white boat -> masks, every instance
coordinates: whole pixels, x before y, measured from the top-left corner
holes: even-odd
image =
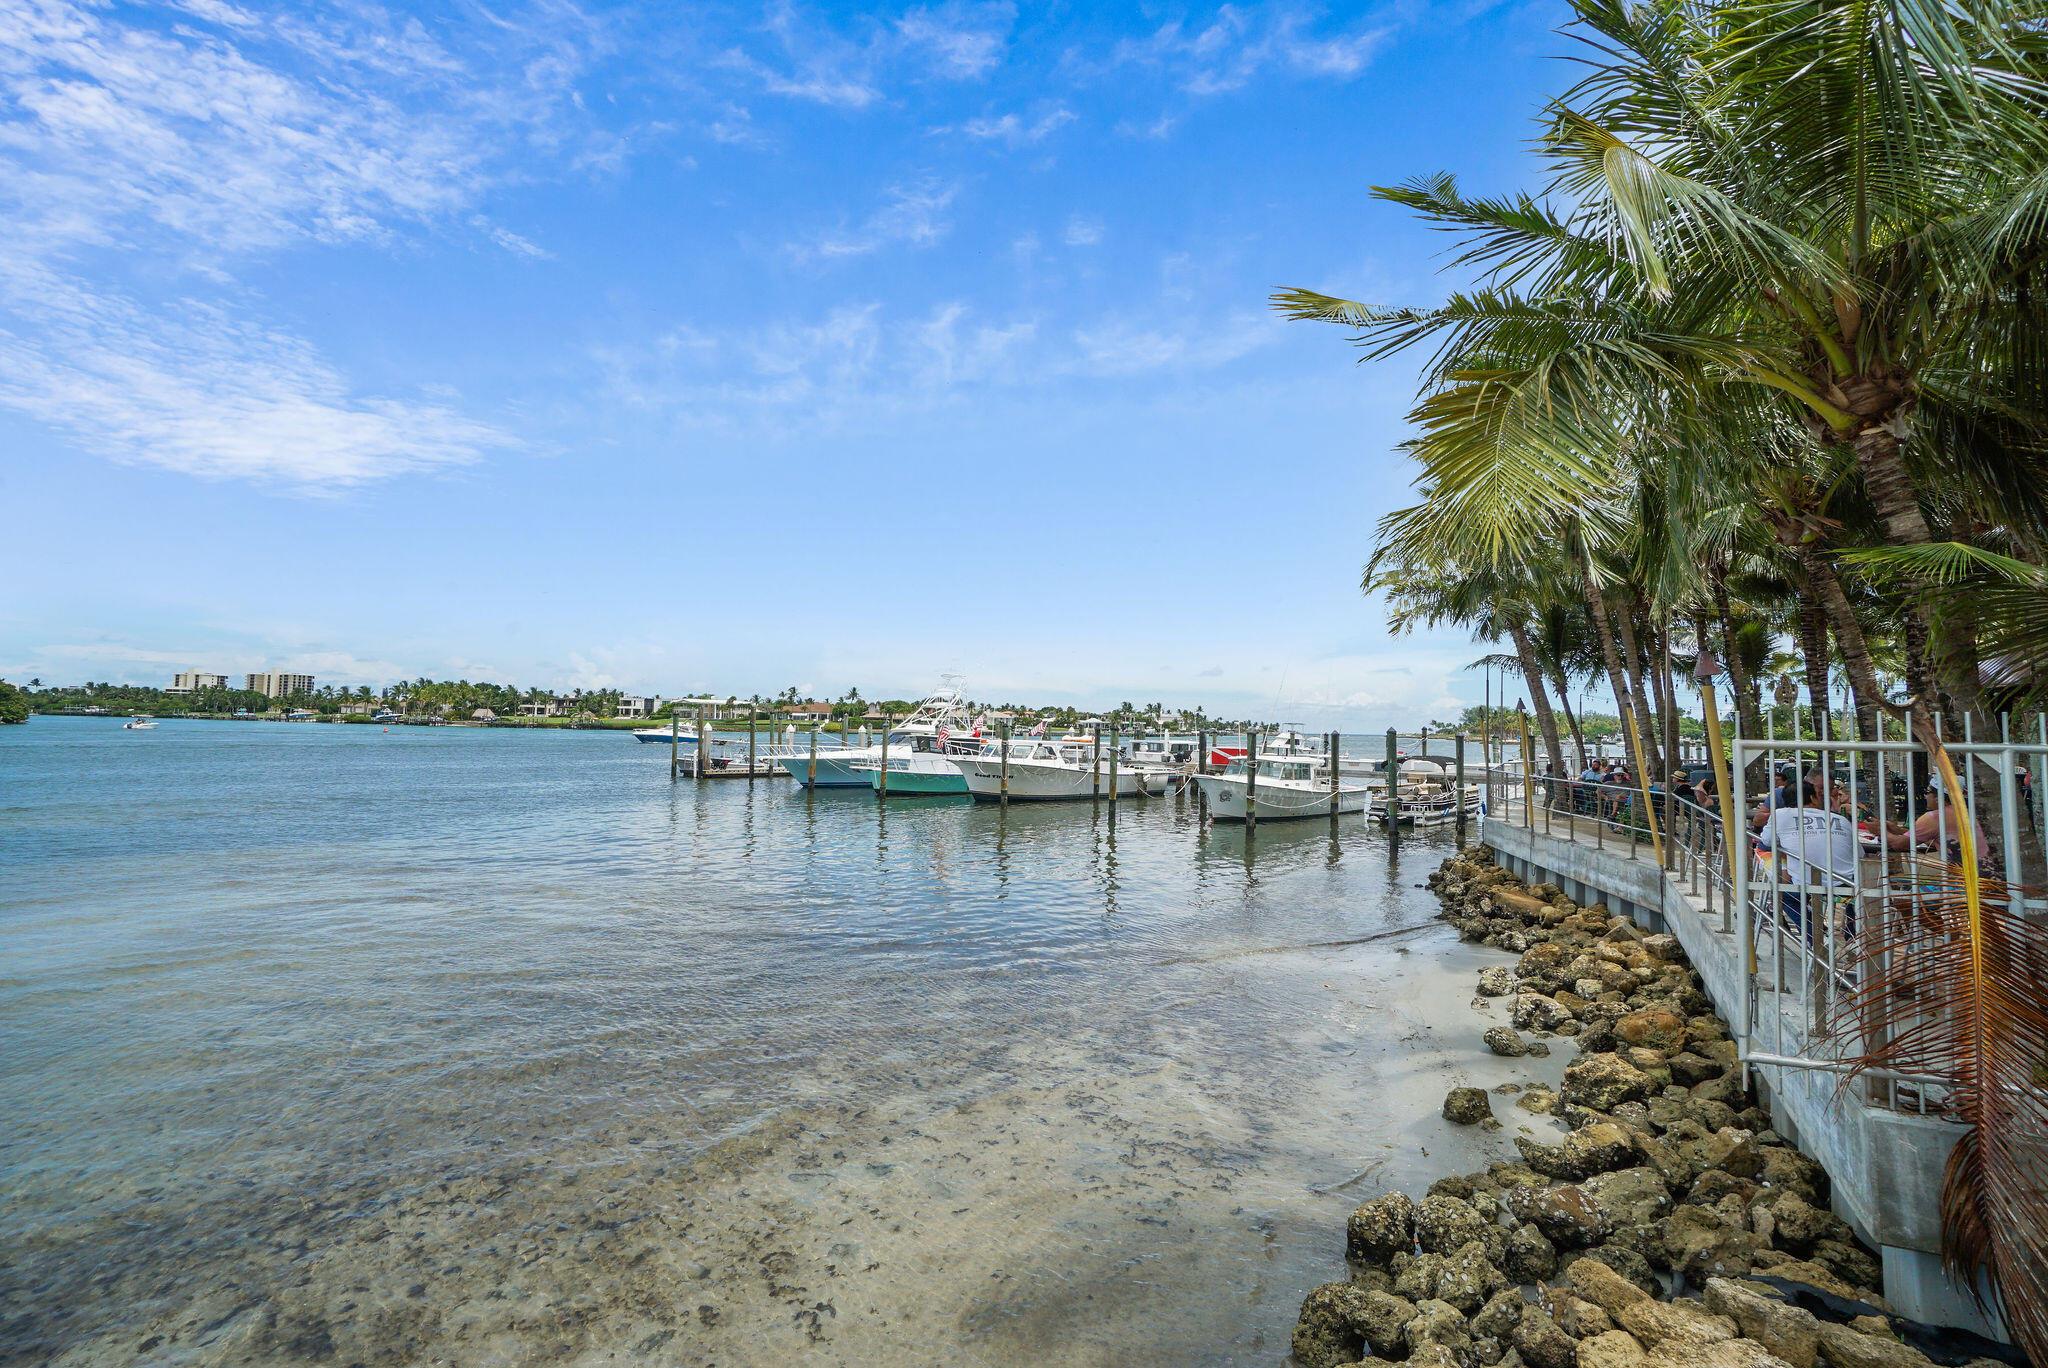
[[[147,716],[137,716],[122,725],[124,730],[145,730],[156,729],[158,725],[157,721]]]
[[[1454,762],[1433,757],[1414,757],[1400,760],[1395,791],[1399,825],[1431,826],[1455,822],[1461,808],[1468,817],[1479,815],[1483,807],[1481,785],[1467,782],[1462,788],[1455,782]],[[1389,820],[1390,807],[1384,797],[1384,782],[1382,778],[1382,797],[1375,807],[1373,818],[1384,826]]]
[[[698,744],[694,729],[673,733],[669,726],[656,726],[632,730],[631,734],[638,742],[669,744],[672,739],[682,746],[693,747]]]
[[[965,737],[971,730],[965,715],[965,701],[957,689],[946,687],[921,700],[910,716],[892,726],[886,739],[892,761],[898,752],[908,752],[916,737],[934,738],[942,726]],[[881,763],[883,751],[881,743],[821,750],[817,754],[815,788],[871,787],[873,767]],[[803,784],[810,783],[810,756],[807,752],[775,756],[776,763]]]
[[[1132,740],[1123,761],[1139,769],[1178,775],[1189,772],[1193,768],[1197,747],[1196,739],[1192,737],[1176,737],[1169,734],[1153,737],[1139,737]]]
[[[960,758],[978,753],[984,744],[980,738],[956,740],[948,733],[931,735],[911,734],[899,746],[894,738],[885,765],[878,753],[874,760],[855,762],[851,769],[863,775],[877,792],[884,792],[883,775],[887,776],[886,793],[890,796],[963,795],[969,790],[954,762]]]
[[[1262,751],[1256,764],[1256,786],[1248,767],[1240,761],[1221,773],[1196,776],[1212,818],[1221,821],[1244,822],[1248,810],[1260,821],[1364,813],[1370,808],[1374,787],[1368,783],[1346,778],[1340,764],[1336,789],[1332,792],[1328,757],[1318,752],[1297,751],[1269,754]]]
[[[1088,800],[1098,795],[1110,798],[1112,784],[1110,759],[1105,750],[1098,771],[1093,745],[1028,739],[1009,742],[1008,772],[1011,801]],[[985,745],[976,755],[953,757],[952,762],[968,790],[978,801],[1000,801],[1003,796],[1004,759],[999,744]],[[1164,793],[1168,780],[1162,772],[1128,767],[1119,761],[1114,781],[1115,795],[1120,799]]]

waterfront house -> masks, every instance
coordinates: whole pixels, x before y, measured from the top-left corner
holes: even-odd
[[[807,703],[785,704],[776,711],[778,716],[789,721],[821,723],[830,719],[832,712],[832,705],[828,703],[805,702]]]
[[[660,707],[663,700],[658,696],[644,696],[620,695],[614,714],[619,718],[626,719],[643,720],[651,717]]]

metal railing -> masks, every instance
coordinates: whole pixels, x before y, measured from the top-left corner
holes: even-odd
[[[1951,810],[1930,767],[1927,748],[1911,735],[1875,741],[1819,736],[1733,736],[1726,796],[1710,781],[1645,792],[1637,783],[1540,774],[1527,786],[1515,775],[1495,779],[1488,817],[1577,844],[1616,849],[1630,859],[1658,859],[1712,930],[1731,938],[1742,960],[1741,993],[1730,1023],[1749,1067],[1843,1071],[1878,1042],[1876,1032],[1914,1029],[1891,1012],[1889,1025],[1846,1018],[1845,1007],[1869,973],[1898,977],[1907,1003],[1915,998],[1910,968],[1937,938],[1958,934],[1953,917],[1933,916],[1935,902],[1954,890],[1929,873],[1928,857],[1954,863],[1960,822],[1972,821],[1992,896],[2003,896],[2025,917],[2048,917],[2048,827],[2034,780],[2048,765],[2048,715],[2021,726],[2006,718],[1990,741],[1966,727],[1962,739],[1945,741],[1964,791],[1964,813]],[[1863,1095],[1876,1106],[1940,1115],[1947,1099],[1938,1079],[1870,1069],[1862,1077]],[[1723,801],[1732,807],[1737,848],[1731,861]],[[1861,952],[1863,943],[1889,946],[1882,954]]]

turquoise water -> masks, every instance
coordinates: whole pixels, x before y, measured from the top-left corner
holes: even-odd
[[[1412,950],[1457,956],[1419,882],[1449,846],[1447,832],[1405,840],[1398,863],[1364,823],[1211,830],[1178,798],[1125,805],[1114,824],[1088,805],[994,807],[730,781],[671,785],[665,750],[617,734],[182,722],[130,734],[114,719],[41,718],[0,733],[0,1358],[25,1362],[530,1361],[782,1362],[799,1351],[838,1361],[1008,1361],[1278,1361],[1301,1290],[1327,1277],[1349,1190],[1317,1191],[1415,1142],[1409,1115],[1388,1102],[1433,1024]]]

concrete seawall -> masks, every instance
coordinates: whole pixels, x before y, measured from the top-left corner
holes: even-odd
[[[1886,1295],[1900,1314],[1932,1324],[1963,1327],[2004,1340],[2005,1330],[1944,1273],[1939,1259],[1939,1199],[1946,1160],[1964,1129],[1953,1122],[1869,1105],[1841,1086],[1838,1072],[1756,1064],[1751,1075],[1777,1130],[1825,1167],[1832,1181],[1832,1206],[1882,1258]],[[1493,850],[1499,863],[1528,883],[1554,883],[1578,902],[1603,903],[1647,930],[1671,932],[1680,942],[1748,1059],[1752,1049],[1741,1014],[1745,968],[1737,935],[1722,929],[1722,917],[1648,856],[1646,847],[1633,859],[1628,848],[1598,849],[1498,819],[1481,819],[1478,839]]]

